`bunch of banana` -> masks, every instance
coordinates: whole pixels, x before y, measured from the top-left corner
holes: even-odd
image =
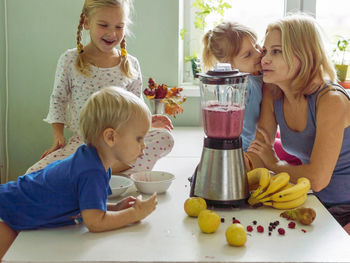
[[[271,206],[278,209],[288,209],[295,208],[301,205],[305,202],[307,197],[307,193],[310,188],[310,181],[306,178],[303,177],[298,179],[297,184],[294,185],[289,182],[290,177],[288,173],[283,172],[276,175],[271,178],[270,174],[268,170],[264,168],[258,168],[248,172],[248,181],[249,185],[254,185],[253,183],[257,181],[257,178],[259,178],[259,185],[256,189],[251,195],[248,201],[250,205],[262,204],[264,205]]]

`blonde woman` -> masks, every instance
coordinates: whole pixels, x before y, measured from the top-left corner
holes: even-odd
[[[257,167],[265,167],[277,173],[282,172],[288,172],[294,184],[299,177],[306,177],[310,180],[312,190],[338,221],[350,233],[350,128],[350,97],[344,89],[336,84],[335,71],[325,50],[320,28],[313,17],[294,14],[283,18],[269,25],[267,29],[263,51],[262,65],[264,82],[274,84],[276,88],[264,89],[260,120],[259,119],[257,136],[248,149],[248,156],[247,163],[251,169]],[[302,165],[292,166],[281,160],[276,156],[272,146],[276,133],[277,125],[279,125],[282,143],[285,150],[296,156],[302,161]]]

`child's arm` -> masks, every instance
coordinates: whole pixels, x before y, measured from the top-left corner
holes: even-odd
[[[101,232],[120,228],[129,224],[137,222],[141,220],[153,212],[156,207],[157,203],[156,194],[153,194],[149,199],[143,200],[136,198],[135,202],[133,206],[119,211],[109,211],[105,212],[101,210],[95,209],[88,209],[81,212],[83,220],[86,226],[90,232]]]
[[[136,202],[136,198],[132,196],[128,196],[116,203],[107,203],[107,211],[118,211],[132,207],[135,203]]]
[[[52,123],[53,135],[53,143],[51,147],[52,148],[47,149],[41,157],[41,159],[45,157],[47,155],[55,151],[60,148],[61,148],[65,145],[64,128],[64,123]]]

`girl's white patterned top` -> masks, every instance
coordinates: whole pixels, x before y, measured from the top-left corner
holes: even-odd
[[[127,90],[142,98],[142,78],[138,60],[134,57],[128,54],[128,59],[133,70],[134,78],[132,79],[127,78],[121,71],[120,64],[114,67],[108,68],[99,68],[91,65],[91,73],[90,77],[85,76],[76,69],[75,65],[78,54],[76,48],[74,49],[70,49],[62,54],[58,61],[55,78],[53,91],[51,95],[49,111],[47,117],[43,120],[49,123],[63,123],[75,133],[79,134],[79,121],[80,111],[89,97],[95,92],[107,86],[117,86]],[[68,108],[68,122],[66,122],[66,111]]]

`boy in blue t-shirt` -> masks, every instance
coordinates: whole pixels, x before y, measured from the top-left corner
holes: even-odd
[[[151,114],[146,105],[140,98],[120,88],[108,87],[92,95],[87,102],[80,115],[80,130],[86,144],[81,145],[74,154],[65,159],[54,162],[41,170],[19,177],[17,181],[9,182],[0,186],[0,259],[1,259],[15,239],[18,231],[27,229],[50,228],[75,224],[83,221],[90,232],[99,232],[111,230],[136,222],[146,217],[155,209],[157,202],[155,193],[148,200],[142,200],[130,196],[125,198],[116,204],[107,204],[108,196],[111,192],[109,185],[112,165],[116,160],[131,166],[143,153],[145,147],[144,138],[150,127],[151,119]]]

